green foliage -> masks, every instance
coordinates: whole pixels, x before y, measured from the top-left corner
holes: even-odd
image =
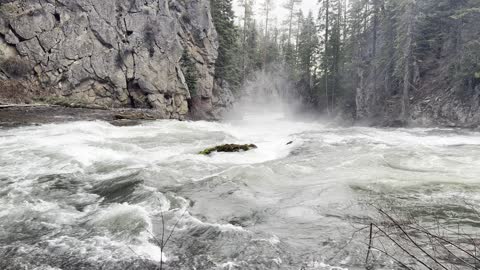
[[[262,60],[260,48],[259,35],[255,21],[251,17],[247,17],[247,21],[243,24],[242,33],[240,39],[241,49],[240,53],[241,55],[241,61],[242,65],[241,76],[242,79],[246,79],[255,71],[261,68],[262,63],[261,58]],[[248,6],[245,8],[250,9],[250,7]]]
[[[471,42],[466,44],[463,48],[460,58],[453,63],[456,67],[456,81],[463,83],[463,88],[467,90],[472,90],[479,83],[478,79],[480,79],[480,36],[478,42]]]
[[[275,41],[269,40],[267,40],[265,46],[266,51],[265,60],[265,64],[267,67],[271,64],[276,63],[281,59],[281,53],[280,49],[278,45]]]
[[[197,95],[197,88],[198,72],[196,68],[195,63],[192,59],[187,50],[184,50],[183,55],[182,53],[181,64],[183,73],[191,96],[193,97]]]
[[[295,49],[293,45],[289,43],[287,43],[284,49],[284,55],[285,63],[288,69],[288,70],[293,76],[290,77],[296,77],[294,76],[296,69],[296,63],[297,57]]]
[[[470,8],[463,9],[456,11],[454,15],[452,15],[452,18],[455,19],[461,19],[467,16],[472,14],[476,14],[480,13],[480,7],[474,7]]]
[[[238,88],[241,82],[240,71],[239,69],[240,57],[238,41],[238,31],[234,23],[234,14],[232,6],[232,0],[210,0],[213,20],[218,35],[219,45],[215,76],[218,79],[226,80],[234,89]]]
[[[0,15],[5,18],[7,18],[13,15],[22,11],[16,3],[11,3],[14,1],[6,0],[0,0]]]
[[[19,79],[27,77],[31,72],[32,68],[28,61],[22,59],[18,57],[12,57],[2,60],[0,63],[0,71],[3,71],[5,74],[14,79]]]
[[[306,19],[301,23],[302,27],[300,31],[299,41],[298,48],[299,64],[299,68],[301,75],[302,79],[309,79],[311,75],[312,69],[315,63],[315,56],[317,51],[318,41],[316,34],[315,23],[311,12]]]

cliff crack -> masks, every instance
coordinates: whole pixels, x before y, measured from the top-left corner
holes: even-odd
[[[11,24],[8,24],[8,26],[11,31],[20,42],[27,41],[30,39],[26,39],[19,35],[12,26]]]

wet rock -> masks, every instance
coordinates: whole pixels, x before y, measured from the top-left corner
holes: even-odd
[[[29,105],[0,105],[0,128],[5,127],[12,127],[51,123],[59,123],[71,121],[93,121],[98,120],[107,121],[111,124],[117,126],[132,126],[142,124],[143,121],[150,120],[163,119],[161,114],[155,110],[125,109],[96,109],[78,108],[40,104],[33,104]]]
[[[214,147],[208,148],[200,152],[199,154],[204,155],[209,155],[214,152],[242,152],[251,150],[257,148],[257,146],[253,144],[226,144],[217,146]]]
[[[138,120],[114,120],[109,122],[111,124],[118,127],[127,127],[140,125],[142,122]]]
[[[154,116],[147,113],[141,112],[125,112],[127,113],[122,113],[116,114],[113,116],[115,120],[152,120],[159,119]]]
[[[212,112],[212,119],[223,119],[225,115],[232,106],[235,101],[235,98],[230,86],[225,80],[217,79],[215,82],[213,90],[213,96],[212,103],[214,108],[215,108]]]
[[[382,125],[382,126],[395,128],[399,128],[406,127],[408,125],[407,121],[398,119],[397,120],[393,120],[384,122]]]

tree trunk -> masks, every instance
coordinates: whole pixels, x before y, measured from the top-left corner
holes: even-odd
[[[324,1],[326,5],[325,32],[325,70],[324,74],[325,78],[325,92],[327,104],[327,113],[330,114],[329,98],[328,83],[328,52],[329,32],[329,0]]]
[[[289,22],[288,39],[288,43],[290,46],[291,42],[292,27],[293,21],[294,5],[295,5],[293,1],[294,0],[291,0],[291,5],[289,7],[290,11],[289,18]]]
[[[249,3],[248,0],[245,0],[244,3],[244,15],[243,34],[243,42],[242,46],[243,51],[242,60],[242,74],[244,82],[246,80],[247,60],[247,35],[248,15],[248,7]]]
[[[409,92],[411,85],[411,72],[412,52],[414,17],[415,0],[411,0],[407,7],[407,12],[406,16],[407,20],[406,39],[404,51],[404,66],[403,87],[401,107],[401,120],[405,122],[408,120],[409,100]]]
[[[373,6],[374,4],[373,11],[374,9],[373,20],[373,29],[372,54],[373,74],[373,88],[374,100],[375,104],[379,104],[379,95],[377,92],[377,58],[376,60],[377,52],[377,44],[378,22],[378,10],[379,12],[378,5],[378,1],[380,0],[373,0]]]
[[[268,43],[268,34],[269,18],[270,0],[265,0],[265,10],[266,14],[265,25],[265,32],[264,51],[264,56],[263,66],[262,68],[264,72],[266,67],[267,61],[267,53],[268,47],[267,49]]]
[[[341,38],[341,31],[342,9],[342,5],[340,1],[338,1],[337,4],[337,9],[338,13],[336,15],[336,21],[335,28],[336,36],[335,34],[336,39],[333,44],[334,44],[334,64],[333,68],[334,74],[333,79],[334,77],[334,82],[332,90],[332,101],[331,105],[333,110],[335,109],[336,101],[336,92],[338,91],[340,71],[340,56],[342,43]]]

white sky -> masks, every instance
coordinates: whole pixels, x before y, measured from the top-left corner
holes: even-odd
[[[288,13],[283,7],[283,5],[287,0],[273,0],[275,8],[272,13],[271,17],[274,18],[276,17],[278,22],[280,22],[286,18]],[[303,0],[300,6],[303,11],[304,15],[307,15],[310,10],[314,11],[313,12],[314,16],[316,16],[317,12],[318,0]],[[256,8],[254,11],[257,18],[262,18],[261,10],[259,8],[264,0],[255,0],[256,4]],[[241,8],[238,4],[239,0],[234,0],[234,5],[237,18],[242,16]]]

